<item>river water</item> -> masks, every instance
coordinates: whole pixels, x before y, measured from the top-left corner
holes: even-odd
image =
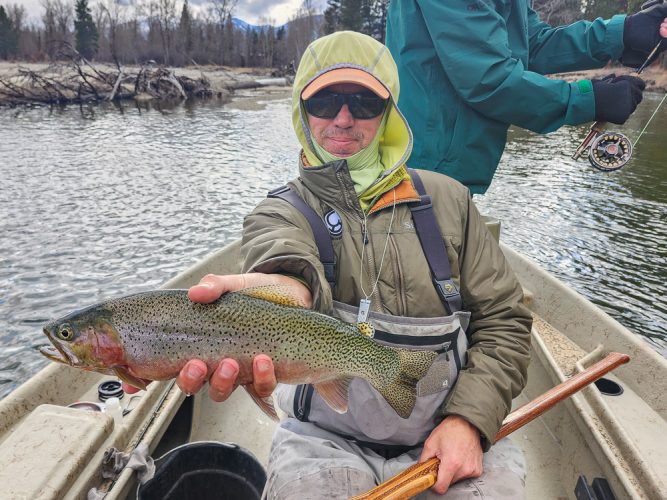
[[[174,107],[105,106],[0,110],[0,399],[48,363],[36,349],[46,341],[40,327],[49,319],[100,300],[153,288],[237,236],[245,214],[273,188],[295,176],[297,143],[291,128],[288,90],[245,94],[226,104],[217,101],[191,102]],[[662,355],[667,356],[667,107],[663,106],[638,144],[634,159],[624,169],[611,174],[594,171],[585,160],[575,163],[569,157],[587,131],[587,127],[566,127],[545,137],[517,129],[510,130],[508,147],[490,191],[475,200],[483,212],[503,219],[503,241],[529,256],[643,338]],[[663,96],[649,94],[622,130],[634,141]]]

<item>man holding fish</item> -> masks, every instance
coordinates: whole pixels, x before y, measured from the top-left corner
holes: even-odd
[[[324,222],[335,251],[334,279],[321,259],[325,243],[314,239],[316,229],[294,202],[275,194],[264,201],[245,219],[241,252],[244,275],[206,277],[188,292],[194,302],[212,302],[225,292],[261,285],[289,283],[298,302],[349,322],[372,323],[377,341],[393,347],[431,349],[440,353],[418,390],[417,405],[407,420],[397,415],[367,382],[357,378],[350,382],[347,413],[336,413],[309,386],[277,386],[272,360],[262,353],[254,358],[254,390],[261,398],[272,393],[289,416],[277,429],[272,446],[265,499],[344,498],[364,492],[415,462],[437,456],[441,461],[437,482],[429,494],[435,496],[450,490],[444,498],[471,498],[483,493],[496,498],[521,498],[525,471],[520,452],[507,440],[492,447],[492,440],[525,382],[529,353],[530,314],[521,304],[522,290],[463,186],[445,176],[423,171],[411,174],[405,166],[413,144],[410,129],[396,105],[400,88],[395,63],[383,44],[357,33],[341,32],[316,40],[306,50],[297,71],[293,93],[293,126],[303,149],[299,157],[299,178],[289,183],[289,191],[298,195]],[[240,365],[233,359],[224,359],[210,376],[206,365],[194,359],[179,374],[178,385],[189,394],[198,391],[208,378],[210,397],[221,402],[233,392]],[[430,211],[437,221],[435,243],[419,230],[418,214]],[[429,197],[420,194],[420,181]]]
[[[242,275],[207,276],[187,292],[157,291],[119,299],[81,311],[44,327],[54,347],[43,351],[51,360],[114,374],[134,385],[175,376],[182,391],[195,394],[208,381],[210,398],[223,401],[241,384],[266,413],[275,416],[270,395],[288,415],[274,433],[264,497],[268,499],[346,498],[366,491],[413,464],[436,456],[441,461],[436,484],[424,496],[438,498],[523,498],[525,470],[522,454],[508,439],[493,442],[513,400],[526,384],[532,316],[522,304],[522,289],[471,200],[468,189],[442,174],[405,168],[413,143],[410,127],[396,105],[400,91],[396,66],[387,48],[367,35],[340,31],[314,41],[305,51],[296,75],[293,90],[293,126],[303,149],[299,156],[299,177],[271,193],[244,221],[241,252]],[[138,309],[145,320],[128,326]]]

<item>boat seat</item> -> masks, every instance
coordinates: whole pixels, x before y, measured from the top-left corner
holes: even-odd
[[[7,438],[0,448],[0,481],[3,498],[19,498],[34,499],[63,497],[76,479],[113,430],[113,418],[101,412],[95,412],[45,404],[39,406],[26,417]]]

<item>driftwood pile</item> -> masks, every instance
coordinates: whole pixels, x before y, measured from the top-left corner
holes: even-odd
[[[115,71],[107,71],[97,68],[71,48],[60,53],[60,58],[65,58],[64,62],[54,63],[42,70],[35,71],[19,67],[17,74],[7,77],[0,77],[0,104],[15,105],[37,103],[48,103],[55,104],[96,102],[129,99],[185,99],[189,97],[211,97],[213,93],[209,79],[202,72],[200,78],[195,79],[184,76],[176,76],[173,69],[158,66],[152,61],[132,71],[127,71],[117,64]]]
[[[128,72],[119,67],[115,72],[104,71],[96,68],[85,61],[73,61],[67,65],[52,65],[38,72],[18,67],[18,74],[7,78],[0,78],[0,99],[3,103],[11,105],[37,103],[79,103],[109,101],[128,99],[184,99],[192,96],[209,97],[213,94],[208,79],[203,75],[197,79],[175,75],[173,70],[162,67],[142,66],[136,72]]]

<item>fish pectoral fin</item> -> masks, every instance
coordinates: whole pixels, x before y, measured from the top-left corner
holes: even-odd
[[[271,397],[261,398],[257,393],[252,385],[253,384],[247,384],[242,386],[253,400],[265,414],[275,421],[279,420],[277,413],[273,404],[273,401]]]
[[[132,386],[142,390],[146,390],[147,386],[145,381],[130,374],[126,368],[118,367],[114,367],[113,371],[119,379],[128,384]]]
[[[239,290],[235,293],[243,294],[251,297],[260,299],[286,306],[304,308],[304,304],[302,304],[300,300],[293,295],[291,286],[285,285],[267,285],[263,286],[251,287]]]
[[[348,389],[353,377],[344,377],[314,384],[314,388],[323,400],[334,410],[339,413],[346,413],[348,409]]]

